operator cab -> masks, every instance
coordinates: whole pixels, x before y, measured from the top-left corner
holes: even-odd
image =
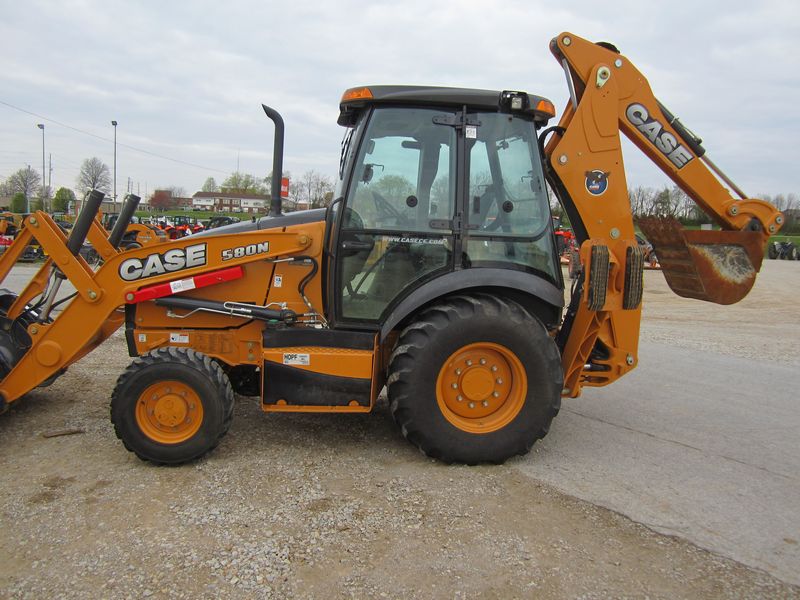
[[[348,90],[342,98],[338,123],[347,128],[342,144],[338,183],[332,210],[336,233],[329,242],[330,254],[339,259],[328,263],[328,307],[334,307],[336,321],[347,323],[383,323],[394,307],[431,281],[442,287],[442,275],[460,273],[461,283],[449,277],[451,289],[439,290],[442,294],[470,287],[470,281],[490,281],[488,269],[518,272],[519,281],[537,280],[536,295],[552,307],[555,320],[562,302],[562,282],[536,132],[555,114],[552,104],[545,99],[528,93],[413,86],[373,86]]]

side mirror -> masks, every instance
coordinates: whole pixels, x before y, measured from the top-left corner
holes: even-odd
[[[365,164],[364,171],[362,176],[361,181],[365,183],[369,183],[372,179],[374,174],[373,164]]]

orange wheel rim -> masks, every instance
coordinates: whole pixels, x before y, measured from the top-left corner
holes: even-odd
[[[143,391],[136,404],[136,421],[141,431],[153,441],[164,444],[176,444],[184,442],[196,434],[203,422],[203,407],[199,397],[193,389],[182,382],[168,380],[152,384]]]
[[[463,346],[451,355],[440,369],[436,385],[437,401],[442,414],[452,425],[466,432],[480,434],[494,432],[506,426],[518,415],[524,404],[527,393],[527,377],[523,365],[512,351],[501,345],[488,342],[480,342]]]

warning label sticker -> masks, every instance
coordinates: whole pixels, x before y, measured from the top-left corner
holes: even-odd
[[[170,290],[174,293],[195,289],[195,283],[193,278],[186,279],[180,280],[170,282]]]
[[[287,365],[306,366],[310,366],[310,355],[303,353],[283,353],[283,364]]]
[[[174,333],[170,333],[170,343],[187,344],[189,343],[189,336],[184,334]]]

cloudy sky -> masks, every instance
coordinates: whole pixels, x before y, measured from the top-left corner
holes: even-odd
[[[117,189],[124,195],[129,177],[142,195],[158,187],[179,186],[191,194],[211,175],[219,182],[235,169],[263,176],[270,170],[272,128],[259,106],[263,102],[282,112],[287,128],[285,168],[296,176],[310,169],[329,175],[335,174],[342,131],[335,123],[342,90],[356,85],[386,83],[422,84],[524,90],[552,98],[560,112],[568,97],[562,72],[548,50],[549,40],[562,31],[614,43],[648,77],[657,96],[704,140],[709,155],[750,195],[797,192],[800,123],[800,4],[794,1],[698,2],[487,0],[303,1],[78,1],[0,0],[0,179],[28,164],[41,171],[42,137],[36,123],[45,123],[46,154],[52,155],[52,187],[74,187],[81,161],[94,155],[113,166],[113,120],[117,120]],[[627,145],[626,163],[630,185],[663,186],[669,181]]]

